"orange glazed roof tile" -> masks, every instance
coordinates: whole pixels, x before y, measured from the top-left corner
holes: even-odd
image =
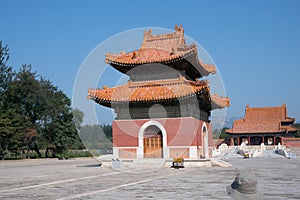
[[[117,54],[112,54],[106,53],[106,63],[111,63],[126,64],[130,65],[130,64],[134,65],[138,64],[138,65],[142,64],[151,63],[157,63],[166,62],[178,59],[182,59],[194,50],[192,48],[186,51],[179,52],[178,54],[171,54],[171,52],[165,49],[149,48],[143,48],[133,52]]]
[[[185,79],[181,80],[176,79],[176,80],[147,81],[141,82],[129,82],[123,85],[111,88],[95,89],[88,89],[88,98],[96,101],[100,103],[106,104],[116,102],[137,102],[160,101],[168,100],[187,97],[195,94],[201,92],[205,93],[209,93],[209,87],[207,81],[199,81],[195,82],[193,81],[189,81]]]
[[[282,106],[270,107],[254,108],[250,108],[247,104],[245,112],[245,116],[243,119],[235,120],[232,129],[225,131],[230,134],[251,133],[277,133],[294,132],[299,130],[295,128],[288,125],[282,125],[282,122],[292,124],[295,119],[287,117],[287,111],[286,106],[284,103]]]
[[[176,32],[172,33],[153,35],[151,30],[145,31],[144,36],[143,42],[140,49],[128,53],[122,52],[119,54],[114,54],[106,53],[105,62],[111,65],[123,73],[127,73],[126,72],[131,69],[125,67],[132,67],[136,65],[146,64],[151,63],[162,63],[166,64],[170,63],[177,62],[184,59],[194,67],[201,74],[197,77],[203,76],[207,76],[211,73],[216,73],[216,67],[212,64],[206,64],[200,59],[198,57],[197,47],[195,43],[188,45],[186,44],[184,36],[184,31],[182,27],[175,27],[175,31]]]
[[[135,79],[133,74],[127,84],[110,88],[104,87],[101,89],[88,89],[88,98],[89,98],[104,106],[111,107],[111,103],[121,103],[126,102],[137,103],[173,101],[177,99],[186,98],[196,96],[198,102],[203,101],[203,105],[210,109],[218,109],[230,106],[230,102],[229,98],[225,98],[210,94],[208,81],[200,81],[199,78],[216,72],[216,67],[212,64],[205,64],[202,60],[198,58],[198,50],[195,43],[187,45],[184,36],[184,31],[182,27],[175,26],[175,32],[171,33],[153,35],[151,30],[145,31],[143,41],[141,47],[137,50],[127,53],[123,52],[119,54],[106,54],[105,62],[121,72],[126,73],[139,65],[151,63],[157,63],[166,64],[178,71],[179,79],[167,79],[147,81],[142,81]],[[149,71],[151,74],[151,67]]]
[[[211,99],[212,107],[214,109],[221,109],[226,107],[230,107],[230,99],[227,97],[221,97],[217,95],[212,94],[210,95]]]

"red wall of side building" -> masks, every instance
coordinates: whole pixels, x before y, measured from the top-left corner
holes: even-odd
[[[202,128],[203,122],[194,118],[167,118],[165,119],[156,119],[148,120],[150,119],[132,120],[114,120],[112,125],[113,131],[113,142],[115,147],[137,147],[138,143],[139,131],[143,124],[149,121],[156,121],[163,125],[166,131],[167,135],[167,146],[202,146],[202,138],[201,136],[202,132]],[[211,147],[213,145],[212,138],[212,128],[210,124],[206,123],[207,126],[209,146]]]
[[[300,138],[292,138],[285,137],[281,138],[283,139],[283,144],[286,145],[287,148],[300,147]]]

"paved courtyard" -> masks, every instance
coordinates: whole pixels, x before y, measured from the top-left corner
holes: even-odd
[[[226,159],[225,161],[231,163],[232,167],[212,167],[176,169],[162,168],[150,171],[145,171],[141,173],[134,173],[134,169],[129,172],[123,172],[112,169],[108,167],[99,167],[99,161],[92,159],[59,160],[55,159],[11,161],[0,161],[0,199],[99,199],[103,200],[110,199],[171,199],[232,199],[226,194],[225,187],[233,181],[236,174],[239,170],[246,170],[251,171],[257,176],[260,191],[265,195],[266,199],[300,199],[300,150],[295,150],[297,157],[296,159],[288,159],[283,157],[277,158],[253,158],[249,159],[235,158]]]

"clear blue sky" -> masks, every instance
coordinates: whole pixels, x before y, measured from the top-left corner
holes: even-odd
[[[283,103],[287,104],[290,117],[294,117],[300,122],[300,104],[299,85],[300,65],[300,1],[293,0],[219,1],[112,1],[78,1],[64,0],[38,1],[0,0],[1,9],[0,16],[0,40],[10,48],[10,63],[16,70],[24,63],[31,64],[39,74],[48,78],[71,98],[76,74],[81,64],[89,53],[101,42],[113,35],[133,28],[150,27],[161,27],[171,29],[177,24],[182,24],[187,34],[201,44],[209,53],[218,67],[222,75],[227,94],[231,99],[231,107],[227,110],[228,116],[239,117],[243,116],[246,103],[253,107],[281,105]]]

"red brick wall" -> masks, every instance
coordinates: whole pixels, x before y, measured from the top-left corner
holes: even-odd
[[[161,119],[153,120],[161,123],[164,127],[167,133],[167,146],[202,146],[202,124],[203,122],[194,118],[169,118],[167,119]],[[115,120],[112,125],[113,129],[113,142],[115,147],[138,147],[138,134],[140,129],[143,124],[151,120]],[[212,137],[212,128],[210,124],[206,123],[207,125],[209,141],[209,146],[213,146]],[[197,134],[199,135],[197,138]]]
[[[122,158],[129,158],[133,159],[136,158],[136,149],[119,149],[119,157]]]
[[[113,134],[113,145],[116,147],[137,147],[138,145],[138,133],[140,128],[145,121],[143,120],[114,120],[112,124]]]
[[[300,138],[283,137],[282,137],[282,141],[284,145],[289,148],[290,147],[300,147]]]
[[[168,119],[165,124],[164,126],[166,130],[168,136],[167,137],[168,141],[167,142],[168,146],[196,146],[197,144],[197,133],[199,133],[198,129],[201,130],[202,122],[193,118],[176,118],[172,119]]]
[[[169,151],[170,155],[170,158],[189,158],[190,154],[189,156],[189,148],[171,148]]]

